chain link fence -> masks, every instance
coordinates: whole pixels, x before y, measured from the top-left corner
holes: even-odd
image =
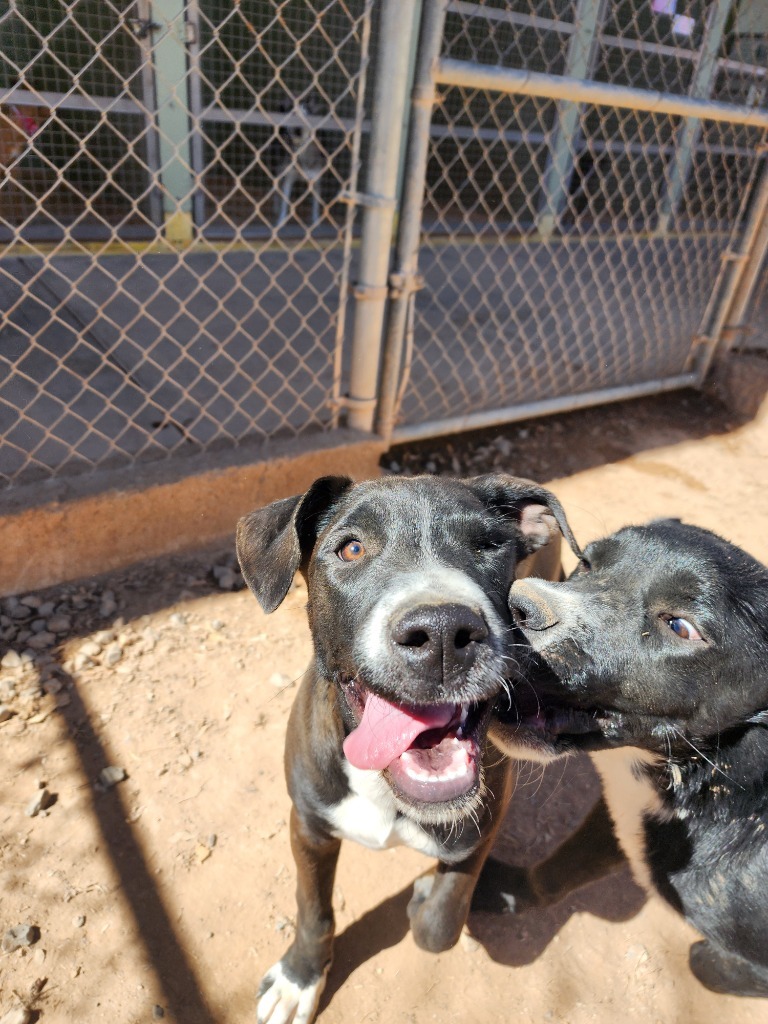
[[[757,0],[316,0],[0,0],[0,303],[0,487],[299,436],[308,440],[335,429],[348,409],[350,426],[400,440],[699,382],[720,342],[744,264],[757,258],[768,194],[763,165],[768,76],[768,7]],[[400,176],[401,135],[410,116],[408,148]],[[410,114],[404,99],[414,77]]]
[[[365,122],[365,88],[373,3],[369,0],[249,3],[218,0],[145,2],[18,0],[0,5],[0,149],[4,178],[0,193],[0,299],[4,311],[0,350],[0,486],[234,446],[276,437],[326,431],[335,425],[353,228],[353,207]]]
[[[405,362],[410,376],[398,413],[396,436],[402,440],[576,404],[697,382],[707,354],[713,295],[728,299],[722,264],[736,251],[752,210],[763,163],[764,125],[739,123],[738,111],[765,108],[768,10],[753,4],[567,0],[481,4],[453,0],[447,5],[426,158],[419,265],[423,278]],[[673,111],[677,96],[713,105],[732,104],[734,120],[681,116]],[[606,102],[573,102],[562,98],[562,80],[597,85]],[[470,87],[491,66],[499,89]],[[642,110],[637,89],[658,97]]]

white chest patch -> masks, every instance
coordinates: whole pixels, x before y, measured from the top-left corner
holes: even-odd
[[[663,758],[637,748],[626,747],[590,753],[590,757],[601,779],[604,793],[615,827],[618,840],[629,861],[635,880],[648,891],[653,891],[654,887],[646,858],[643,820],[646,815],[664,816],[665,812],[659,796],[650,780],[643,775],[642,766],[657,764]]]
[[[403,845],[433,857],[440,857],[440,845],[416,823],[398,814],[393,795],[381,772],[358,769],[345,761],[345,769],[351,790],[350,794],[328,812],[328,819],[332,826],[332,832],[338,838],[348,839],[377,850]]]

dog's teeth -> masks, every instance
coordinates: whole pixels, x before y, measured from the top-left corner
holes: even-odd
[[[459,725],[457,731],[457,736],[463,737],[463,731],[470,711],[470,707],[468,704],[462,706],[462,710]]]

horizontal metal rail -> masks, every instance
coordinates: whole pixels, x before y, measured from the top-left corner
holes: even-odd
[[[500,67],[442,58],[435,69],[435,83],[445,86],[455,86],[514,95],[521,95],[637,110],[655,114],[700,118],[706,120],[768,128],[768,111],[656,91],[518,69]]]
[[[462,16],[500,22],[547,31],[563,35],[572,35],[576,30],[576,23],[526,14],[502,8],[495,8],[464,0],[449,0],[448,11]],[[645,40],[600,33],[597,39],[601,45],[624,50],[673,57],[679,60],[696,60],[699,53],[698,49],[694,49]],[[765,77],[768,73],[768,68],[730,58],[720,57],[717,62],[718,69],[733,71],[759,78]]]
[[[108,96],[100,96],[71,91],[66,93],[49,91],[32,91],[19,87],[0,89],[0,105],[17,105],[45,109],[59,109],[97,112],[118,113],[145,116],[146,111],[138,102],[124,95]]]
[[[397,444],[433,438],[438,436],[494,427],[521,420],[574,411],[580,409],[692,387],[700,386],[700,375],[696,373],[687,373],[665,379],[647,381],[636,384],[597,390],[502,408],[482,411],[465,415],[414,424],[405,424],[396,428],[392,435],[392,443]]]

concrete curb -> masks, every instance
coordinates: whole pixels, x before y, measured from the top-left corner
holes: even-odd
[[[273,443],[253,454],[191,456],[171,464],[161,463],[24,488],[4,498],[0,522],[0,597],[117,569],[161,555],[193,550],[233,537],[238,517],[275,499],[304,491],[315,478],[328,474],[343,474],[361,480],[379,475],[378,461],[386,446],[379,436],[340,431],[315,439]]]

